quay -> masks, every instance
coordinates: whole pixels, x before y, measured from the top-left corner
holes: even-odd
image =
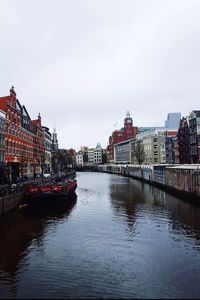
[[[92,165],[90,166],[78,166],[74,169],[78,172],[98,172],[98,166],[96,165]]]
[[[98,165],[98,172],[102,172],[121,175],[127,177],[142,181],[155,186],[181,198],[188,201],[200,204],[200,165],[194,164],[180,165],[163,165],[165,164],[157,165],[121,165],[112,164],[108,165]]]
[[[29,183],[34,181],[35,182],[39,183],[43,182],[47,182],[47,183],[52,180],[52,178],[49,178],[41,180],[41,179],[37,181],[33,180],[29,180],[19,184],[14,184],[13,188],[12,185],[6,185],[0,186],[0,215],[1,215],[17,207],[24,202],[22,202],[25,194],[24,191],[24,185],[29,182]],[[76,173],[75,170],[72,170],[65,174],[66,179],[67,178],[74,178],[76,177]],[[3,190],[3,194],[2,192]]]
[[[93,167],[87,168],[83,168],[75,171],[79,171],[101,172],[105,173],[116,174],[123,176],[132,178],[149,184],[157,187],[165,191],[190,202],[200,205],[200,165],[195,164],[195,165],[190,164],[186,165],[163,165],[165,164],[157,165],[126,165],[108,164],[106,165],[100,165]],[[10,210],[19,206],[22,200],[24,195],[23,189],[20,191],[0,196],[0,215],[5,213]],[[73,171],[67,175],[72,176]]]
[[[24,192],[19,192],[17,193],[8,195],[0,197],[0,215],[1,215],[9,211],[10,210],[19,206],[23,197]]]

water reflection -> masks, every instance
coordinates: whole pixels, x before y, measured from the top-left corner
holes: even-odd
[[[30,249],[29,248],[33,242],[38,245],[42,245],[45,233],[50,227],[55,226],[63,220],[66,221],[72,212],[76,204],[77,198],[75,195],[68,203],[66,202],[56,206],[47,207],[43,206],[38,208],[32,209],[33,208],[18,209],[10,212],[5,215],[0,217],[0,279],[4,281],[6,284],[10,283],[13,290],[19,274],[21,266],[29,253]],[[3,288],[0,283],[0,296]]]
[[[169,194],[164,191],[150,185],[126,178],[121,178],[113,176],[110,181],[110,195],[112,207],[113,207],[117,216],[125,216],[129,229],[134,228],[134,224],[137,219],[148,212],[152,219],[156,218],[159,219],[167,218],[171,230],[182,231],[183,234],[200,240],[200,208],[195,205],[178,198]]]
[[[125,230],[119,236],[127,235],[123,242],[128,242],[129,249],[132,253],[131,259],[136,256],[137,258],[134,264],[134,269],[137,269],[136,277],[141,279],[145,288],[144,293],[145,297],[150,298],[158,297],[163,298],[189,298],[199,298],[200,293],[199,286],[199,267],[200,243],[199,239],[200,235],[200,208],[168,194],[161,190],[152,186],[131,179],[114,176],[110,178],[110,200],[116,219]],[[137,268],[137,262],[139,265],[138,270]],[[192,291],[188,286],[192,287]]]
[[[71,206],[37,211],[28,210],[24,211],[14,211],[0,219],[0,298],[43,298],[92,299],[175,298],[199,298],[200,264],[200,208],[169,195],[160,190],[132,179],[106,174],[91,173],[78,174],[77,201],[72,202]]]
[[[155,209],[157,208],[162,211],[164,210],[168,212],[168,217],[171,222],[169,223],[172,230],[181,231],[189,237],[195,237],[198,241],[200,238],[200,207],[195,204],[187,202],[182,199],[178,198],[167,193],[160,189],[149,186],[149,189],[153,191],[150,193],[152,196],[152,204]]]
[[[130,185],[130,179],[124,178],[116,177],[112,176],[110,183],[110,199],[112,206],[114,209],[117,217],[121,217],[123,218],[125,217],[129,228],[131,231],[134,227],[134,224],[136,220],[136,216],[137,208],[138,204],[144,203],[145,199],[141,184],[138,184],[135,180],[132,185],[131,183]]]

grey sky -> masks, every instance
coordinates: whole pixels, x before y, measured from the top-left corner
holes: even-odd
[[[0,96],[7,95],[10,87],[14,85],[19,99],[27,108],[31,118],[35,119],[40,111],[44,124],[52,130],[55,123],[60,147],[77,149],[80,145],[96,146],[97,142],[106,147],[109,136],[114,129],[114,124],[118,123],[118,128],[122,127],[126,111],[129,110],[136,126],[163,126],[168,112],[179,112],[183,115],[187,115],[192,109],[200,109],[200,0],[137,1],[121,0],[39,0],[0,0]]]

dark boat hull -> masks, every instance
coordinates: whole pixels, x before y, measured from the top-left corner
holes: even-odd
[[[67,202],[69,201],[76,196],[75,190],[76,192],[77,185],[70,190],[71,191],[61,192],[50,191],[44,192],[38,192],[30,194],[25,194],[23,201],[23,203],[32,205],[43,204],[47,205],[50,204],[58,204],[62,202]]]

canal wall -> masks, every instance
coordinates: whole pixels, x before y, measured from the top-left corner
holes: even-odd
[[[98,172],[98,166],[94,166],[90,165],[92,166],[79,166],[78,168],[78,165],[75,169],[76,171],[81,172]]]
[[[18,192],[20,193],[11,194],[6,196],[0,197],[0,215],[1,215],[16,207],[20,204],[23,197],[23,192]]]
[[[170,193],[187,200],[200,204],[200,165],[144,165],[116,165],[98,165],[98,171],[113,174],[117,174],[139,180],[155,186],[160,188]]]

